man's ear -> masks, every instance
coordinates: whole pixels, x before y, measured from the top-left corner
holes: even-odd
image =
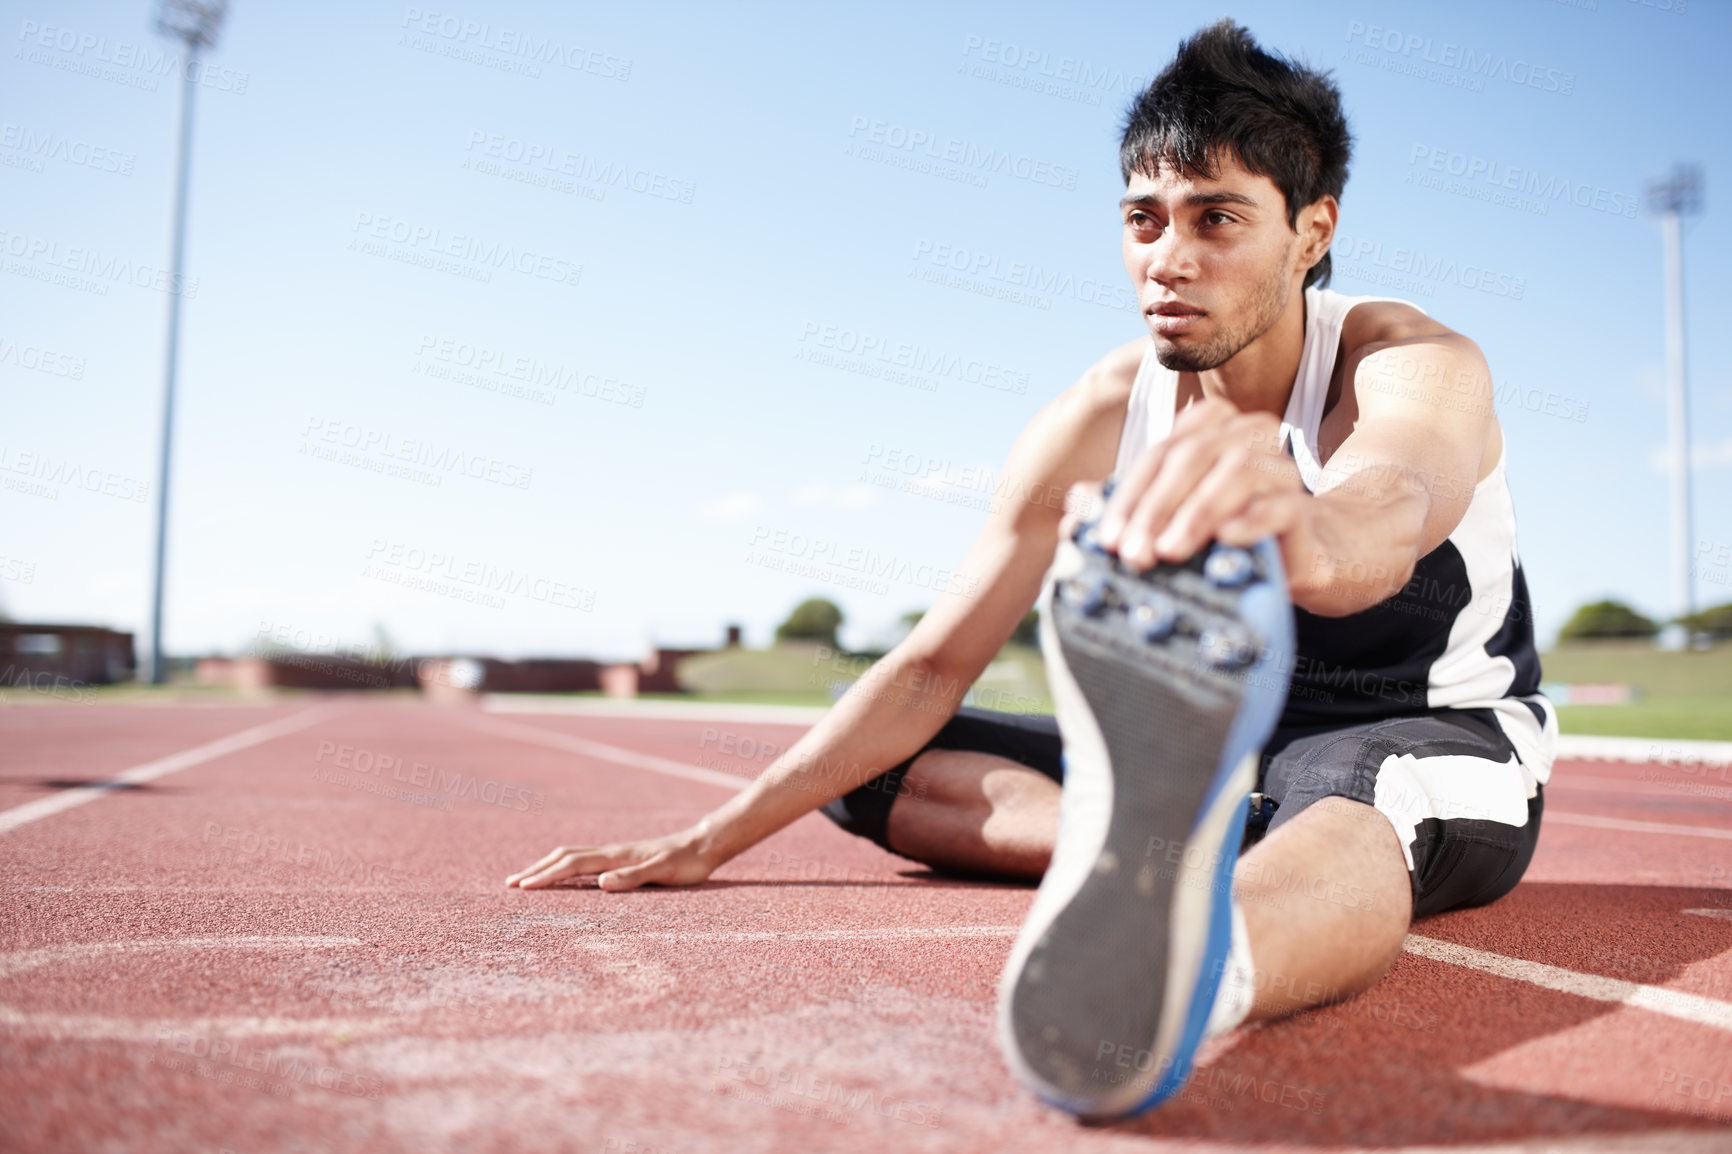
[[[1333,240],[1339,216],[1339,205],[1334,197],[1326,194],[1300,210],[1294,226],[1299,239],[1298,257],[1301,268],[1309,269],[1323,259]]]

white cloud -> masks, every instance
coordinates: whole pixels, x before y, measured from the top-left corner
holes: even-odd
[[[1722,441],[1705,445],[1695,444],[1691,446],[1690,455],[1692,469],[1697,471],[1717,468],[1732,467],[1732,436]],[[1658,472],[1669,473],[1672,468],[1674,458],[1670,445],[1652,449],[1649,460],[1651,467]]]
[[[870,486],[862,484],[852,484],[833,491],[829,486],[817,483],[808,483],[794,487],[789,496],[794,505],[804,507],[823,506],[827,505],[849,510],[865,508],[876,504],[876,494]]]
[[[700,511],[704,518],[711,521],[726,522],[738,521],[754,514],[761,508],[762,502],[756,493],[740,491],[728,494],[700,505]]]

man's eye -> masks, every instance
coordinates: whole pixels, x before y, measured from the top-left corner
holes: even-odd
[[[1216,211],[1211,211],[1204,216],[1205,222],[1212,225],[1231,223],[1233,218],[1224,212]]]

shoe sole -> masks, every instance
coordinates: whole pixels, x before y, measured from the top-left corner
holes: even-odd
[[[1188,1077],[1230,945],[1232,876],[1260,750],[1284,707],[1292,652],[1292,617],[1278,550],[1269,541],[1251,550],[1207,549],[1189,562],[1138,573],[1090,544],[1091,525],[1078,530],[1084,547],[1066,543],[1044,597],[1041,627],[1053,689],[1066,751],[1066,799],[1093,791],[1096,811],[1109,814],[1103,827],[1079,830],[1063,823],[1053,862],[1007,966],[1000,999],[1000,1039],[1017,1074],[1044,1099],[1084,1118],[1109,1119],[1139,1112],[1173,1094]],[[1227,569],[1250,574],[1227,587],[1210,578]]]

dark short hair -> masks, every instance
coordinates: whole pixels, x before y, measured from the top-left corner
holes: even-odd
[[[1121,142],[1120,163],[1125,182],[1137,171],[1153,178],[1164,165],[1184,174],[1214,179],[1221,154],[1232,154],[1248,171],[1269,177],[1285,197],[1290,226],[1295,227],[1299,210],[1326,195],[1341,198],[1348,172],[1352,141],[1337,89],[1327,74],[1261,50],[1248,30],[1226,18],[1183,41],[1174,59],[1130,105]],[[1306,273],[1305,286],[1329,283],[1332,260],[1328,253]]]

